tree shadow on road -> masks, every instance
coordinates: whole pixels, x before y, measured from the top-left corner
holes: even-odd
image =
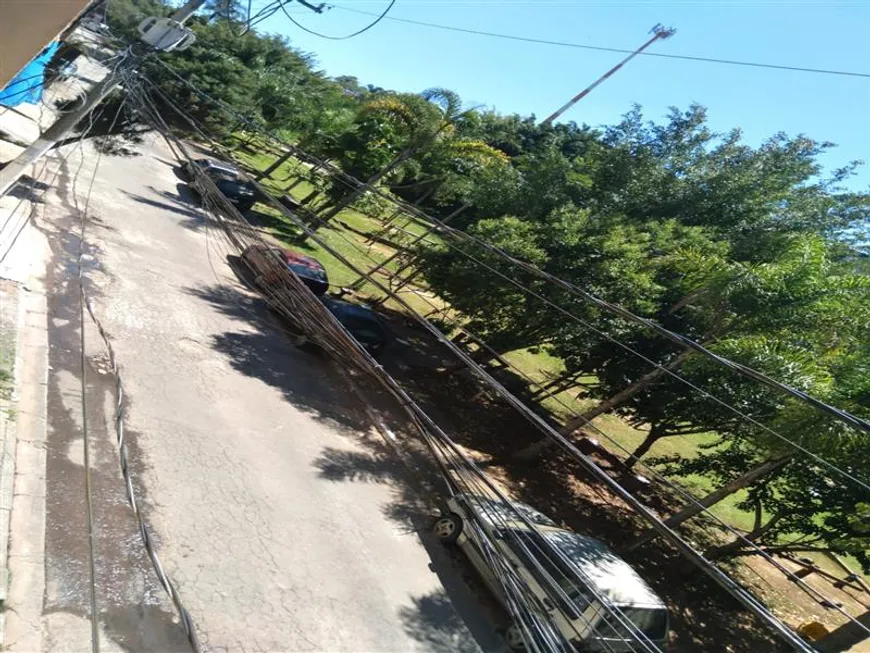
[[[192,201],[188,202],[185,198],[168,193],[154,190],[156,195],[166,201],[150,198],[121,189],[119,190],[134,201],[172,213],[187,218],[180,224],[186,228],[197,231],[203,228],[205,224],[205,218]]]
[[[412,598],[411,604],[399,608],[399,615],[407,635],[425,645],[426,650],[463,653],[505,651],[504,643],[496,633],[494,625],[506,625],[506,617],[461,555],[444,547],[430,533],[435,511],[431,500],[432,490],[418,468],[412,466],[417,458],[417,453],[404,451],[400,454],[377,434],[356,437],[354,449],[325,448],[313,464],[322,479],[333,482],[374,483],[390,486],[393,491],[392,501],[383,508],[385,517],[400,525],[405,533],[416,535],[430,559],[429,569],[437,576],[442,587],[432,593]]]
[[[448,597],[447,593],[443,590],[412,598],[413,606],[400,609],[399,614],[408,635],[425,645],[426,650],[436,653],[475,653],[480,650],[489,651],[503,650],[506,646],[486,633],[470,633],[468,624],[459,617],[455,601]]]
[[[287,401],[319,421],[329,422],[343,432],[349,430],[355,432],[369,428],[368,420],[355,398],[348,396],[347,387],[330,364],[325,355],[313,354],[295,347],[280,322],[279,318],[270,311],[261,299],[231,286],[217,284],[184,289],[186,293],[209,303],[223,314],[254,327],[254,331],[244,328],[211,336],[211,347],[225,356],[233,368],[280,390]]]

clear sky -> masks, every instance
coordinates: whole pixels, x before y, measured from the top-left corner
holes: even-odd
[[[633,49],[646,41],[649,29],[656,23],[676,27],[676,36],[654,44],[649,51],[870,73],[870,2],[697,1],[689,2],[514,0],[398,0],[388,16],[557,41]],[[454,33],[385,19],[366,33],[348,40],[332,41],[304,33],[279,12],[259,26],[263,31],[284,33],[297,48],[313,53],[329,76],[354,75],[362,82],[402,91],[419,91],[436,85],[456,90],[468,104],[482,104],[504,113],[534,114],[541,120],[621,59],[623,55]],[[723,131],[739,126],[753,146],[778,131],[834,142],[839,146],[822,160],[831,169],[854,159],[870,160],[870,79],[750,68],[639,56],[564,115],[562,119],[597,125],[613,123],[636,102],[648,118],[660,120],[671,106],[684,108],[694,101],[708,107],[711,127]],[[344,35],[367,25],[373,18],[345,11],[341,7],[380,13],[389,0],[335,0],[336,7],[320,16],[294,4],[291,15],[308,28],[332,35]],[[863,190],[870,188],[870,164],[849,186]],[[255,0],[254,8],[266,4],[268,0]]]

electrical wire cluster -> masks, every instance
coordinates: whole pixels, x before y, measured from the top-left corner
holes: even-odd
[[[572,651],[572,642],[588,636],[591,629],[596,628],[605,651],[614,650],[610,638],[633,651],[659,651],[658,647],[607,597],[597,590],[594,581],[575,568],[559,549],[549,545],[536,524],[532,523],[479,467],[422,409],[400,384],[358,343],[298,278],[278,258],[263,257],[256,272],[275,280],[260,288],[268,304],[292,325],[356,375],[374,380],[395,397],[432,453],[452,494],[488,498],[477,511],[472,511],[465,532],[483,554],[500,585],[509,611],[530,651]],[[148,95],[147,84],[133,91],[142,112],[153,126],[162,133],[182,163],[187,163],[208,215],[232,253],[241,254],[253,247],[267,249],[270,245],[219,191],[210,177],[199,170],[182,142],[173,135],[159,109]],[[577,632],[568,634],[556,627],[553,617],[554,607],[542,601],[509,555],[508,550],[517,552],[532,567],[532,571],[559,600],[557,609]],[[600,614],[585,614],[593,601],[599,611],[608,615],[607,624],[596,624]],[[350,269],[360,272],[338,252],[331,250]],[[525,535],[517,535],[510,524],[522,524]],[[299,226],[318,242],[323,242],[300,221]]]
[[[288,9],[287,5],[295,1],[315,13],[323,13],[324,9],[332,8],[324,3],[317,5],[313,5],[303,0],[275,0],[265,5],[256,12],[252,14],[252,0],[248,1],[246,13],[245,25],[242,33],[249,31],[257,25],[280,11],[293,24],[300,29],[310,34],[329,40],[346,40],[362,34],[373,28],[385,18],[395,4],[396,0],[390,0],[384,10],[379,14],[375,14],[375,19],[362,28],[348,34],[339,36],[324,34],[308,27],[299,22]]]
[[[753,596],[699,554],[677,534],[666,526],[628,491],[617,482],[612,479],[592,460],[580,452],[570,440],[554,429],[503,387],[488,373],[427,320],[415,312],[406,302],[368,272],[360,270],[327,243],[308,225],[273,198],[267,196],[267,201],[294,221],[302,231],[372,285],[388,295],[402,307],[408,315],[415,319],[475,373],[484,385],[512,405],[571,456],[580,462],[600,480],[650,522],[658,533],[662,534],[684,554],[736,597],[748,608],[763,618],[777,632],[800,650],[812,650],[789,629],[777,621],[773,615]],[[347,338],[339,339],[339,346],[332,346],[335,323],[324,331],[323,315],[317,316],[317,312],[323,313],[323,306],[317,305],[314,313],[315,321],[307,325],[313,339],[322,338],[321,345],[341,360],[346,360]],[[748,544],[757,548],[759,552],[805,591],[827,604],[836,607],[836,603],[820,595],[816,589],[802,581],[760,548],[747,540]],[[360,367],[360,359],[346,361],[357,369],[364,369],[369,374],[373,368],[379,376],[384,370],[369,356],[366,366]],[[422,429],[424,437],[431,437],[432,429],[438,427],[411,408],[414,419],[430,430]],[[216,196],[206,200],[206,205],[218,214],[229,211],[227,206],[219,207],[221,199]],[[291,306],[282,311],[293,320],[298,320],[300,315],[313,316],[309,311],[300,312]],[[688,493],[681,491],[681,496],[700,507],[705,514],[715,517],[709,510]],[[274,295],[276,290],[266,290],[267,299],[274,305],[280,308],[287,299],[278,300]],[[357,180],[347,180],[345,175],[338,175],[339,180],[358,189],[364,185]],[[236,220],[238,231],[250,230],[250,226],[237,215]],[[186,120],[198,130],[201,136],[212,139],[187,115]],[[411,216],[422,213],[415,207],[404,207]],[[393,391],[399,392],[391,378],[385,385]],[[298,152],[298,159],[307,160],[314,159],[302,152]],[[450,479],[452,467],[444,465],[445,476]],[[719,520],[720,524],[739,536],[743,535]],[[445,458],[444,452],[437,453],[437,447],[430,445],[437,457]],[[845,618],[855,621],[853,617],[841,609],[837,608]],[[294,149],[292,145],[277,141],[284,148]],[[438,224],[431,216],[425,216],[431,223]],[[448,234],[457,234],[462,232],[444,230]],[[416,404],[400,402],[407,408]],[[225,106],[220,106],[224,110],[233,111]],[[235,247],[243,245],[235,241]],[[444,442],[438,438],[435,443]],[[466,466],[469,461],[462,460]]]

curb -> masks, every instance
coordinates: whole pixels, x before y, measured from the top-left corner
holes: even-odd
[[[21,349],[19,336],[23,321],[22,307],[19,300],[20,288],[16,282],[0,278],[0,346],[4,347],[3,357],[10,355],[13,361],[12,370],[12,387],[8,396],[0,397],[0,646],[4,645],[5,625],[5,611],[9,578],[8,559],[11,514],[15,476],[15,456],[17,444],[17,412],[21,367]],[[11,351],[6,351],[7,345]]]

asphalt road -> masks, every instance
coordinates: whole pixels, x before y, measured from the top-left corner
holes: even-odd
[[[321,357],[294,348],[259,300],[239,283],[198,209],[185,196],[166,146],[150,138],[137,157],[103,157],[94,186],[85,250],[88,286],[96,311],[112,341],[130,399],[127,427],[133,468],[163,563],[194,619],[203,644],[209,651],[471,651],[500,649],[502,644],[453,562],[425,535],[415,495],[339,371]],[[81,417],[77,402],[80,376],[76,279],[78,243],[71,188],[76,168],[72,160],[49,199],[43,222],[54,256],[48,280],[50,352],[46,548],[46,591],[47,649],[87,649],[88,581],[84,516]],[[186,650],[183,634],[151,571],[123,494],[111,427],[112,381],[95,328],[86,322],[89,431],[94,467],[98,605],[106,648],[142,651]],[[86,175],[78,182],[80,195],[89,183]]]

